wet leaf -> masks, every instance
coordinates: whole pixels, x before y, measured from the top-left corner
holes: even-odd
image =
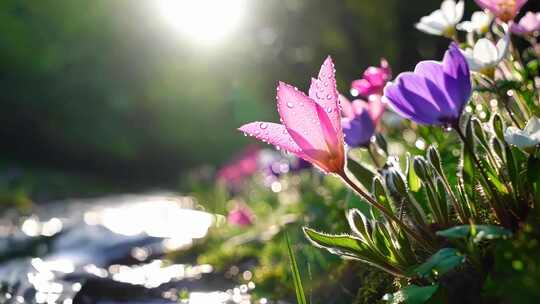
[[[488,240],[504,238],[508,238],[512,236],[512,232],[504,228],[499,226],[489,225],[460,225],[462,226],[457,226],[444,230],[435,232],[438,235],[450,239],[466,239],[472,237],[474,242],[479,242],[484,240]]]
[[[387,294],[382,298],[390,303],[388,304],[421,304],[427,302],[433,295],[437,290],[439,286],[438,284],[428,286],[423,286],[411,285],[407,287],[403,288],[392,294]]]
[[[443,248],[433,255],[425,262],[418,267],[414,269],[414,273],[418,274],[419,276],[424,277],[439,276],[451,270],[456,267],[465,262],[465,257],[459,253],[456,249],[452,248]]]

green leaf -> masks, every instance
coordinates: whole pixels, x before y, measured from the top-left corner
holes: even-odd
[[[438,289],[439,285],[435,284],[430,286],[423,286],[411,285],[407,287],[403,288],[392,294],[386,294],[383,298],[383,300],[389,301],[389,304],[422,304],[428,301]]]
[[[450,239],[466,239],[472,237],[474,242],[476,243],[484,240],[488,240],[504,238],[508,238],[512,236],[512,232],[504,228],[499,226],[489,225],[460,225],[462,226],[457,226],[444,230],[435,232],[438,235]]]
[[[369,189],[372,183],[372,181],[375,175],[375,173],[363,165],[362,165],[356,161],[350,158],[349,157],[347,164],[347,166],[349,170],[364,187],[364,188]]]
[[[372,188],[371,189],[376,201],[387,208],[387,210],[392,211],[392,208],[384,185],[379,177],[375,177],[373,180]],[[381,213],[377,208],[371,207],[372,214],[374,218],[378,218],[383,216]]]
[[[388,272],[394,275],[398,275],[403,276],[403,271],[399,269],[395,266],[389,263],[388,257],[382,256],[381,253],[371,248],[360,239],[349,235],[332,235],[321,233],[306,227],[303,228],[306,237],[317,247],[328,250],[329,252],[340,256],[359,260]]]
[[[290,240],[287,232],[285,235],[288,252],[293,280],[294,285],[296,294],[297,302],[299,304],[307,304],[307,302],[304,291],[298,267],[293,250],[292,251]]]
[[[452,248],[443,248],[433,255],[425,262],[415,269],[414,270],[415,273],[424,278],[434,276],[432,275],[439,276],[447,272],[461,264],[465,261],[465,257],[460,254],[456,249]]]
[[[381,133],[376,133],[375,136],[375,142],[379,148],[381,148],[387,155],[388,153],[388,146],[386,141],[384,137]]]
[[[409,154],[407,154],[407,160],[408,172],[407,176],[409,189],[414,192],[418,192],[421,188],[422,184],[420,179],[416,173],[411,159]]]
[[[441,162],[440,155],[436,147],[432,145],[428,149],[427,156],[430,163],[441,176],[444,175]]]
[[[499,140],[504,141],[504,130],[505,128],[504,123],[501,117],[498,113],[494,113],[491,121],[493,130],[496,136]]]

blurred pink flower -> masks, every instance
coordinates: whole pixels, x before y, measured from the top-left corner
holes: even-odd
[[[277,89],[277,108],[283,124],[264,122],[253,122],[240,127],[239,130],[258,139],[276,146],[312,163],[325,172],[341,174],[344,172],[345,158],[343,136],[336,84],[334,65],[329,56],[322,65],[317,79],[312,78],[308,96],[293,86],[280,82]]]
[[[540,12],[535,13],[531,12],[527,12],[524,17],[521,18],[518,23],[513,23],[510,28],[511,32],[518,35],[525,36],[530,36],[540,31]]]
[[[486,9],[490,11],[500,20],[504,22],[508,22],[514,19],[521,9],[526,3],[529,0],[474,0],[481,8]]]
[[[351,84],[351,95],[355,96],[359,96],[368,97],[373,94],[382,95],[385,84],[390,80],[391,74],[391,70],[388,63],[386,59],[382,58],[380,62],[380,67],[376,67],[372,66],[368,68],[364,71],[362,79],[354,80]]]
[[[260,152],[260,148],[255,145],[250,145],[243,150],[234,160],[220,169],[217,173],[217,179],[226,183],[230,185],[238,185],[247,178],[251,176],[256,173],[259,167],[258,162]]]
[[[237,203],[233,209],[229,211],[227,218],[229,224],[243,227],[248,226],[253,224],[254,217],[253,213],[250,208],[243,204]]]

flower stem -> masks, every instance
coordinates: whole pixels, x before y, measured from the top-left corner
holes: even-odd
[[[427,250],[431,251],[435,250],[434,246],[430,244],[422,237],[416,232],[410,228],[401,220],[397,217],[389,210],[384,206],[378,202],[359,187],[350,179],[345,171],[336,174],[343,179],[342,180],[360,196],[366,200],[369,204],[376,208],[382,213],[389,219],[397,223],[405,233],[414,239]]]

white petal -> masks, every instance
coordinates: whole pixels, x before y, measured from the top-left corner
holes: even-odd
[[[443,27],[439,24],[423,22],[420,22],[414,25],[419,30],[429,34],[437,35],[441,35],[444,31],[444,27]]]
[[[527,123],[524,129],[524,132],[533,138],[538,141],[540,141],[540,118],[536,117],[532,117]]]
[[[475,22],[469,21],[465,21],[458,24],[457,24],[456,28],[459,30],[461,30],[469,33],[477,30],[476,24],[473,23]]]
[[[455,24],[462,20],[464,12],[464,1],[462,0],[460,0],[457,4],[455,8],[455,18],[453,21],[454,25]]]
[[[449,21],[446,18],[442,10],[438,10],[434,11],[429,15],[422,18],[421,20],[423,19],[427,22],[431,22],[435,23],[440,24],[446,28],[447,27],[451,25]]]
[[[506,57],[507,53],[508,53],[510,41],[510,37],[509,33],[506,33],[504,37],[497,42],[497,49],[498,53],[497,62],[499,62]]]
[[[514,127],[508,127],[505,131],[504,137],[506,142],[508,143],[516,146],[523,149],[526,148],[530,148],[535,146],[540,142],[526,135],[523,131],[518,128]]]
[[[449,23],[453,23],[456,17],[456,4],[454,0],[446,0],[442,2],[441,6],[441,10],[444,17],[448,22]]]
[[[476,43],[473,50],[473,54],[474,58],[485,66],[489,66],[493,65],[497,63],[498,55],[498,51],[496,47],[489,39],[485,38],[480,38]]]
[[[467,49],[461,51],[465,58],[469,66],[470,70],[475,71],[480,71],[482,68],[483,67],[481,63],[480,63],[474,58],[473,51],[471,48],[467,48]]]

